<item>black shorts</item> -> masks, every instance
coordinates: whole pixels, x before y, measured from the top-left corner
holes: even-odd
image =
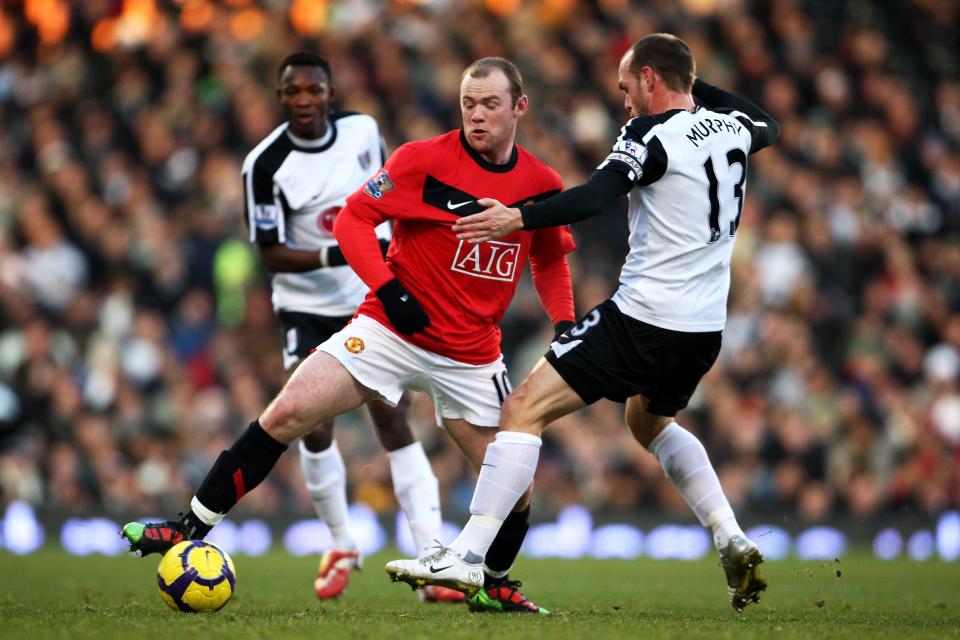
[[[339,331],[351,320],[353,316],[329,317],[302,312],[286,311],[279,311],[278,315],[283,328],[285,339],[283,355],[284,368],[289,370],[301,360],[305,358],[319,345],[326,341],[330,336]]]
[[[638,394],[650,399],[647,410],[655,415],[672,416],[685,407],[703,375],[711,368],[719,353],[721,342],[721,331],[698,333],[673,331],[648,324],[623,314],[612,300],[607,300],[595,308],[551,346],[545,357],[569,386],[589,405],[603,397],[619,402]]]

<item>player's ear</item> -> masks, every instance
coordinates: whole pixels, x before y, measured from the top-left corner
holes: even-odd
[[[658,79],[655,70],[649,66],[645,66],[641,69],[640,76],[640,80],[641,90],[651,93],[654,91]]]
[[[515,115],[519,117],[523,116],[529,108],[529,103],[527,95],[521,95],[517,100],[517,102],[514,108]]]
[[[335,86],[331,84],[329,84],[328,93],[328,102],[333,100],[336,94]]]

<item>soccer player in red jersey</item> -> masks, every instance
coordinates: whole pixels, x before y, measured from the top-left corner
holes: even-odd
[[[458,218],[484,209],[476,202],[479,193],[516,205],[538,201],[563,189],[559,174],[515,143],[517,123],[529,107],[516,66],[501,58],[483,58],[464,70],[460,92],[463,128],[432,139],[402,145],[374,178],[351,196],[336,218],[334,233],[349,264],[371,289],[352,322],[304,360],[266,410],[214,464],[180,522],[126,525],[124,535],[141,554],[163,551],[184,538],[203,538],[244,495],[264,479],[289,444],[318,424],[377,398],[396,405],[405,389],[420,390],[432,396],[438,420],[479,472],[487,445],[495,439],[501,406],[511,389],[500,351],[501,333],[498,326],[514,294],[522,267],[529,257],[534,285],[558,333],[572,325],[575,315],[567,255],[575,246],[567,227],[553,227],[533,232],[519,231],[492,242],[476,244],[458,241],[451,228]],[[475,609],[547,613],[526,598],[507,574],[528,531],[529,489],[510,498],[512,508],[489,552],[467,602]],[[395,221],[394,238],[384,259],[374,229],[385,220]],[[428,567],[442,574],[444,566]]]

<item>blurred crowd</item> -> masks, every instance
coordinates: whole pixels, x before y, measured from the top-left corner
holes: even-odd
[[[520,142],[558,170],[568,186],[583,182],[604,156],[626,118],[616,76],[618,58],[634,40],[650,32],[673,31],[692,45],[701,77],[757,101],[783,124],[781,141],[751,159],[747,195],[734,258],[729,314],[721,357],[679,420],[704,440],[734,506],[745,511],[781,511],[815,523],[843,513],[865,518],[908,509],[933,514],[960,502],[960,4],[951,1],[737,0],[572,0],[270,1],[24,0],[3,3],[0,17],[0,496],[67,512],[163,515],[182,509],[209,465],[282,385],[281,333],[270,306],[268,278],[246,238],[239,173],[242,157],[280,122],[274,94],[276,63],[294,48],[316,49],[332,62],[338,108],[369,113],[379,121],[389,149],[457,127],[459,72],[478,56],[503,55],[519,63],[533,107],[520,126]],[[543,518],[574,502],[623,519],[642,511],[687,513],[682,500],[623,426],[622,406],[604,401],[560,421],[548,432],[537,479],[536,508]],[[614,292],[626,247],[625,206],[574,230],[579,246],[571,259],[580,314]],[[362,414],[339,419],[338,440],[349,467],[351,496],[386,514],[395,508],[387,465]],[[465,513],[475,480],[457,449],[434,424],[430,404],[418,396],[410,418],[431,456],[451,518]],[[552,330],[526,280],[504,322],[504,348],[516,385],[546,348]],[[293,452],[237,509],[262,514],[311,512]],[[47,22],[65,8],[66,22]]]

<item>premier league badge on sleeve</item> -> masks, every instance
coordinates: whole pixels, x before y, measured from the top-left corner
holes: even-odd
[[[254,208],[254,224],[256,228],[264,231],[268,231],[277,228],[279,219],[279,211],[277,205],[267,204],[257,204]]]
[[[387,173],[386,169],[381,169],[373,178],[368,181],[363,189],[364,193],[376,199],[381,199],[386,192],[393,190],[395,186]]]

